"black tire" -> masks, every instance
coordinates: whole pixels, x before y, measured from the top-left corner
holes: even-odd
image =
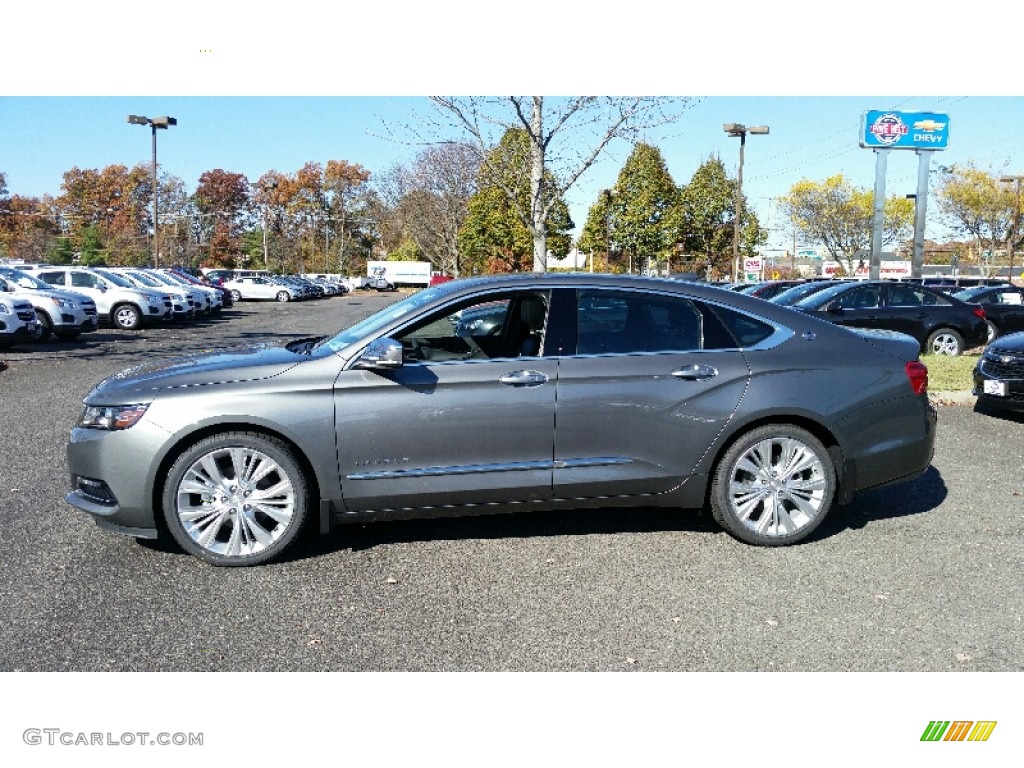
[[[112,309],[111,314],[111,321],[114,326],[123,330],[136,330],[142,326],[142,313],[137,307],[131,304],[119,304]]]
[[[949,328],[941,328],[932,332],[929,336],[926,343],[925,351],[931,354],[953,356],[960,356],[964,350],[964,343],[963,338],[956,330]]]
[[[276,296],[276,300],[279,302],[288,302],[291,298],[290,294],[286,291],[279,291]]]
[[[248,566],[263,563],[278,557],[297,539],[304,525],[309,505],[306,479],[291,449],[279,439],[250,432],[229,432],[205,438],[183,452],[171,466],[163,491],[163,515],[170,533],[185,551],[216,566]],[[235,461],[241,461],[251,470],[267,470],[256,483],[234,477]],[[209,492],[201,493],[193,489],[205,485]],[[217,477],[211,475],[211,467],[216,467]],[[273,495],[260,495],[273,490]]]
[[[231,299],[233,303],[241,302],[242,297],[239,291],[232,289],[230,292]]]
[[[987,343],[990,343],[1000,335],[999,328],[990,320],[986,320],[987,330]]]
[[[760,546],[782,546],[796,543],[806,538],[822,523],[835,500],[836,476],[830,453],[815,436],[803,428],[787,424],[769,424],[754,429],[738,438],[720,459],[712,474],[710,501],[713,518],[727,533],[744,542]],[[788,466],[791,472],[779,472]]]
[[[36,308],[35,312],[39,328],[37,335],[36,340],[40,342],[44,342],[48,340],[53,333],[53,324],[51,319],[45,311]]]

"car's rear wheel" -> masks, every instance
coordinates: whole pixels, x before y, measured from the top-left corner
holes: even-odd
[[[290,448],[280,440],[254,433],[230,432],[203,439],[184,452],[172,466],[164,489],[163,514],[171,534],[185,551],[217,566],[243,566],[259,564],[279,556],[296,539],[303,525],[308,505],[306,480]]]
[[[807,537],[825,518],[834,500],[836,485],[835,469],[827,449],[813,434],[795,425],[773,424],[759,427],[740,437],[724,454],[713,472],[710,498],[713,517],[721,527],[736,538],[754,545],[777,546],[795,543]]]
[[[935,330],[929,337],[926,344],[926,351],[937,355],[958,356],[963,352],[964,346],[964,342],[962,337],[957,331],[947,328]]]

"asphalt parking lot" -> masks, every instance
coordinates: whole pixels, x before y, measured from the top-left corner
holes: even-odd
[[[250,569],[215,569],[179,552],[171,543],[137,541],[104,532],[61,501],[67,485],[63,445],[86,392],[98,379],[152,357],[333,332],[396,298],[394,294],[361,294],[306,303],[242,303],[215,320],[123,332],[105,328],[81,342],[19,346],[0,355],[8,367],[0,372],[0,521],[2,525],[0,670],[77,671],[474,671],[1017,671],[1024,668],[1021,579],[1024,568],[1024,417],[977,414],[970,405],[941,406],[934,468],[917,481],[861,494],[852,505],[837,508],[809,543],[777,550],[748,547],[719,532],[699,510],[595,510],[375,524],[341,529],[324,538],[311,538],[284,562]]]

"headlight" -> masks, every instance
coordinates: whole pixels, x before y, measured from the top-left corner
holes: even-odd
[[[120,406],[86,406],[79,420],[79,427],[108,430],[112,431],[127,429],[139,421],[149,407],[146,403]]]
[[[50,297],[53,302],[58,308],[67,309],[71,309],[73,310],[78,309],[78,305],[74,301],[68,300],[63,299],[55,297]]]
[[[158,295],[152,294],[144,294],[147,301],[154,304],[158,304],[162,303],[162,297]]]
[[[0,314],[13,314],[10,310],[7,305],[1,302],[0,303]]]

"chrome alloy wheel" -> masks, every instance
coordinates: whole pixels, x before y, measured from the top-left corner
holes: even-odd
[[[824,477],[822,461],[808,446],[793,438],[773,438],[764,440],[751,447],[737,463],[729,482],[729,493],[732,506],[738,519],[751,531],[764,536],[787,536],[795,533],[810,523],[818,514],[825,500],[826,481]]]
[[[796,425],[768,424],[757,428],[742,436],[726,451],[714,470],[710,499],[714,519],[730,534],[753,545],[777,546],[795,543],[807,537],[824,519],[832,505],[836,486],[836,476],[831,454],[814,434]]]
[[[289,530],[297,503],[297,492],[288,471],[270,455],[253,447],[235,445],[216,448],[194,460],[183,473],[175,491],[175,513],[184,533],[204,551],[228,558],[245,557],[257,554],[272,546]]]

